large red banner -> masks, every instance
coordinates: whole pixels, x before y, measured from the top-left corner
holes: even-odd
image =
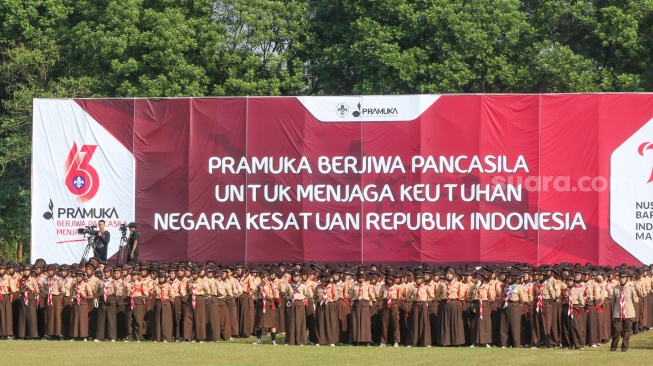
[[[95,166],[100,181],[110,185],[110,174],[134,174],[134,217],[142,237],[141,258],[160,261],[214,259],[223,262],[317,261],[322,262],[527,262],[538,264],[566,261],[605,264],[653,262],[653,240],[651,233],[653,145],[653,94],[593,94],[589,95],[458,95],[224,98],[57,100],[59,107],[47,107],[53,100],[35,100],[35,150],[46,147],[36,145],[40,129],[58,128],[49,118],[69,108],[83,110],[84,119],[71,112],[69,118],[79,124],[96,122],[134,156],[134,171],[117,172]],[[32,255],[60,258],[53,248],[76,257],[61,238],[66,212],[50,208],[57,221],[42,218],[49,197],[34,196],[33,229],[56,233],[57,239],[39,238]],[[35,177],[34,189],[68,182],[64,176]],[[35,153],[35,167],[46,161],[66,163],[60,152],[45,151],[43,160]],[[83,133],[64,145],[85,145]],[[91,208],[94,199],[66,204]],[[112,155],[99,144],[93,155]]]

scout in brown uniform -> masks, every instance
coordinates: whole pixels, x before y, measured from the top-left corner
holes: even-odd
[[[467,299],[469,290],[471,286],[471,273],[468,269],[464,269],[460,272],[461,280],[459,283],[459,294],[460,292],[459,300],[461,304],[461,308],[466,344],[471,346],[470,337],[470,325],[471,319],[469,310],[471,306],[470,302]]]
[[[335,300],[335,286],[328,274],[320,274],[320,283],[316,288],[314,295],[314,301],[317,305],[316,312],[316,322],[317,346],[324,345],[334,346],[338,341],[339,336],[338,321],[338,315]]]
[[[95,335],[97,330],[98,308],[94,306],[94,301],[95,299],[92,291],[88,300],[88,309],[90,309],[88,316],[88,321],[87,330],[90,335]],[[95,271],[96,267],[94,263],[89,258],[89,262],[85,264],[86,277],[86,281],[92,290],[94,292],[97,286],[101,279],[95,275]]]
[[[145,318],[146,326],[144,332],[145,334],[145,338],[151,338],[153,323],[153,306],[154,308],[153,289],[158,281],[158,266],[153,265],[149,268],[147,276],[142,276],[144,284],[148,289],[150,296],[145,299],[145,307],[146,311]]]
[[[47,275],[44,271],[46,263],[43,259],[37,259],[33,266],[32,275],[36,281],[38,287],[38,293],[36,297],[37,319],[37,328],[39,332],[39,336],[43,337],[46,326],[46,320],[45,309],[46,305],[45,296],[47,291],[45,282]]]
[[[522,315],[521,316],[521,335],[520,337],[522,346],[529,346],[531,343],[531,323],[532,319],[531,314],[531,310],[533,306],[533,302],[534,294],[532,280],[530,273],[530,268],[520,268],[520,275],[516,280],[517,284],[521,286],[525,294],[525,302],[521,306]]]
[[[410,310],[412,304],[407,298],[407,292],[409,285],[412,281],[412,272],[405,270],[401,270],[398,275],[399,297],[399,311],[400,315],[399,317],[400,331],[401,339],[405,341],[408,329],[408,325],[407,321]]]
[[[523,314],[521,305],[527,301],[527,296],[522,286],[516,283],[516,279],[520,274],[518,270],[511,269],[508,273],[503,295],[504,303],[501,313],[501,348],[506,348],[509,344],[509,339],[513,347],[517,348],[521,347],[521,319]]]
[[[337,267],[333,269],[333,279],[335,286],[335,291],[336,307],[338,311],[338,318],[339,338],[338,345],[349,342],[348,322],[351,312],[351,305],[348,298],[346,298],[345,292],[346,282],[342,278],[342,269]]]
[[[339,311],[339,316],[341,320],[340,324],[341,326],[340,331],[340,344],[348,344],[352,341],[350,336],[351,328],[351,316],[352,311],[351,306],[351,299],[349,296],[349,291],[353,283],[356,282],[351,278],[355,273],[351,268],[347,268],[342,271],[343,272],[339,282],[337,285],[341,291],[341,295],[344,301],[342,303],[342,307]]]
[[[289,274],[286,272],[284,263],[280,263],[276,271],[276,279],[272,282],[274,282],[277,289],[282,293],[289,281]],[[277,330],[278,334],[285,334],[285,311],[286,307],[282,303],[283,299],[279,298],[281,299],[277,299]]]
[[[407,297],[411,300],[412,304],[408,320],[408,329],[406,341],[406,345],[409,347],[413,346],[430,347],[432,343],[431,338],[431,333],[428,310],[428,305],[429,297],[433,297],[432,287],[427,286],[424,282],[424,273],[418,269],[414,274],[415,282],[408,290]]]
[[[167,283],[166,272],[160,271],[158,274],[158,282],[153,288],[153,297],[155,301],[153,311],[153,329],[152,337],[154,342],[165,342],[172,341],[173,337],[172,332],[173,332],[172,325],[173,321],[172,314],[172,301],[176,295],[171,285]]]
[[[624,353],[628,349],[630,336],[632,329],[632,320],[635,316],[635,311],[634,304],[638,303],[639,299],[633,286],[629,285],[628,280],[630,274],[626,271],[621,271],[619,277],[619,285],[614,288],[613,298],[614,308],[612,316],[613,317],[612,340],[610,351],[616,351],[621,336],[623,340],[621,349]]]
[[[555,289],[555,297],[551,300],[552,310],[551,308],[552,316],[551,339],[553,347],[560,347],[562,343],[561,338],[561,332],[562,306],[561,299],[562,291],[565,286],[561,278],[561,272],[559,268],[555,267],[551,267],[547,272],[548,278],[547,283]]]
[[[216,297],[217,291],[216,280],[214,276],[216,269],[213,265],[209,265],[205,271],[206,275],[203,279],[208,288],[208,289],[205,295],[206,313],[206,322],[207,335],[206,340],[217,342],[220,337],[220,322],[219,307]]]
[[[491,304],[492,310],[491,308],[492,330],[493,344],[497,346],[501,346],[501,310],[504,304],[503,293],[504,295],[505,282],[504,284],[506,272],[503,268],[494,268],[491,272],[491,276],[490,285],[495,287],[496,298]]]
[[[381,288],[384,284],[384,280],[383,275],[379,272],[374,271],[370,273],[372,279],[371,279],[370,283],[373,288],[376,297],[376,301],[373,302],[372,311],[371,323],[372,327],[372,343],[380,343],[381,339],[381,308],[386,305],[380,301],[379,295],[381,291]],[[379,268],[375,266],[371,267]]]
[[[192,287],[193,278],[192,267],[188,266],[185,266],[185,278],[181,281],[185,283],[186,289],[183,291],[181,291],[182,295],[185,291],[186,296],[182,297],[182,332],[183,338],[186,342],[190,342],[194,335],[193,332],[193,315],[194,315]],[[196,269],[199,271],[199,268]]]
[[[261,283],[259,275],[260,271],[258,268],[251,270],[252,281],[251,282],[252,287],[250,289],[250,303],[251,305],[249,311],[250,318],[249,319],[249,332],[250,336],[254,335],[254,323],[255,311],[254,304],[253,289]]]
[[[13,335],[13,316],[12,301],[13,293],[17,292],[17,287],[10,275],[6,273],[5,263],[0,263],[0,337],[8,338],[10,339]]]
[[[587,282],[589,279],[590,270],[584,267],[576,268],[575,278],[577,282],[577,287],[581,288],[581,295],[586,299],[588,287],[587,286]],[[585,344],[587,337],[587,313],[582,309],[578,318],[578,322],[580,323],[581,341]]]
[[[173,336],[176,342],[179,342],[182,337],[181,329],[183,312],[182,301],[187,297],[186,288],[186,284],[183,280],[185,273],[184,267],[180,266],[177,268],[171,267],[169,271],[169,277],[168,281],[177,295],[174,299],[173,306]]]
[[[425,274],[429,271],[433,273],[433,279],[427,284],[433,288],[434,297],[429,299],[429,318],[431,329],[431,336],[432,344],[437,344],[438,337],[437,333],[439,330],[438,316],[440,300],[437,293],[437,289],[442,281],[441,279],[444,275],[443,271],[427,268],[425,270]]]
[[[562,339],[564,348],[574,347],[583,351],[585,340],[583,336],[585,326],[580,317],[581,312],[584,311],[585,303],[584,286],[578,283],[574,277],[566,277],[567,288],[563,292],[562,300],[563,308],[562,314],[563,316]]]
[[[208,342],[213,341],[212,327],[211,322],[211,299],[213,298],[213,294],[211,291],[211,285],[213,281],[213,275],[215,272],[215,267],[211,264],[207,264],[203,269],[200,275],[200,279],[204,282],[205,287],[206,285],[206,290],[204,293],[204,316],[206,320],[206,341]],[[220,314],[216,314],[219,316],[215,319],[213,319],[214,323],[219,320]]]
[[[317,341],[315,330],[315,304],[313,301],[313,296],[316,285],[317,286],[316,282],[310,279],[311,274],[315,271],[307,267],[303,267],[301,271],[302,280],[306,286],[307,292],[306,321],[308,329],[308,333],[309,345],[314,345]]]
[[[116,326],[118,339],[126,340],[131,339],[132,333],[130,328],[131,322],[127,320],[132,318],[132,312],[130,304],[130,299],[129,295],[130,287],[129,283],[123,278],[123,273],[122,268],[118,267],[113,269],[113,277],[115,290],[116,306]]]
[[[301,274],[299,270],[292,271],[292,280],[286,287],[283,292],[283,296],[286,301],[286,336],[285,343],[291,345],[298,345],[302,346],[306,344],[307,340],[307,331],[305,311],[307,302],[306,297],[308,292],[305,285],[301,281]]]
[[[121,269],[117,295],[119,299],[118,302],[118,337],[124,341],[122,342],[129,342],[134,336],[133,322],[134,316],[134,310],[131,304],[131,291],[132,283],[130,270],[132,266],[124,265]],[[114,270],[114,280],[116,275]]]
[[[435,340],[437,345],[444,346],[457,346],[465,344],[464,327],[461,306],[459,300],[460,293],[459,289],[460,283],[455,279],[456,273],[454,267],[446,267],[445,272],[446,280],[440,283],[437,290],[437,295],[441,300],[438,311],[439,338]]]
[[[602,311],[603,301],[604,297],[602,287],[595,281],[598,273],[593,271],[591,274],[591,279],[587,282],[586,303],[585,311],[587,316],[586,337],[586,345],[590,345],[592,347],[597,347],[601,340],[600,333],[600,329],[599,310]]]
[[[89,283],[84,280],[84,272],[80,269],[75,274],[75,280],[72,286],[73,300],[71,321],[70,328],[71,326],[70,336],[72,341],[76,338],[80,338],[86,341],[89,334],[89,310],[88,300],[93,298],[92,293],[93,291]]]
[[[182,283],[181,290],[179,292],[181,298],[182,310],[181,326],[182,334],[182,338],[186,342],[190,342],[193,337],[193,319],[192,294],[188,291],[191,287],[189,283],[192,281],[192,275],[191,266],[184,264],[184,277],[181,279]]]
[[[116,283],[112,277],[112,268],[108,266],[104,266],[104,278],[100,281],[98,283],[95,289],[94,298],[98,300],[98,314],[95,340],[93,341],[99,342],[105,339],[108,333],[108,338],[111,342],[115,342],[117,335],[117,328],[116,309],[117,305],[116,294]]]
[[[149,321],[153,307],[152,289],[153,289],[154,282],[150,276],[150,271],[149,264],[145,263],[140,267],[140,279],[143,286],[143,291],[148,294],[143,298],[144,310],[144,326],[141,331],[143,335],[143,339],[148,339],[150,332],[150,325]]]
[[[270,280],[278,291],[282,292],[286,285],[287,284],[285,280],[284,272],[277,268],[273,268],[270,272]],[[281,298],[276,299],[277,324],[277,334],[285,333],[285,306],[281,306],[282,300]]]
[[[645,283],[647,295],[645,301],[647,305],[646,307],[647,321],[644,327],[646,330],[650,330],[653,326],[653,280],[651,270],[652,270],[650,266],[645,265],[643,268],[643,279]]]
[[[130,285],[130,307],[132,307],[132,318],[131,323],[132,337],[130,340],[135,340],[139,343],[143,338],[145,323],[145,298],[149,297],[149,289],[145,287],[140,277],[141,271],[135,268],[132,272],[132,282]]]
[[[234,292],[238,294],[233,300],[226,303],[229,308],[229,312],[232,316],[231,323],[232,321],[231,337],[242,337],[246,338],[251,337],[251,334],[247,333],[247,329],[249,329],[249,324],[246,324],[250,319],[244,315],[249,313],[249,306],[248,301],[251,301],[248,297],[251,286],[249,282],[250,280],[250,272],[241,264],[236,264],[233,271],[228,273],[229,280],[234,282],[238,290],[239,291]],[[232,310],[232,301],[235,303],[235,315]],[[236,326],[235,333],[232,325]],[[254,306],[252,300],[252,308]]]
[[[392,268],[386,273],[385,284],[382,285],[379,292],[377,301],[382,302],[381,313],[381,340],[380,346],[384,348],[389,341],[394,342],[394,347],[399,347],[399,342],[401,344],[399,318],[399,286],[395,283],[396,279],[396,273]],[[390,329],[392,329],[392,335],[389,334]]]
[[[597,282],[601,286],[603,294],[604,299],[603,304],[603,311],[599,313],[600,319],[600,333],[601,343],[606,343],[611,340],[612,314],[612,304],[611,299],[613,295],[613,289],[614,289],[605,272],[603,272],[597,276]]]
[[[242,292],[237,300],[238,322],[239,329],[237,334],[241,337],[248,338],[252,335],[253,327],[251,314],[253,309],[253,299],[252,297],[254,289],[258,284],[257,271],[252,271],[251,275],[247,275],[242,267],[237,267],[236,272],[238,276],[238,279]]]
[[[55,265],[51,264],[48,265],[47,276],[44,282],[44,292],[46,293],[45,302],[45,318],[46,324],[44,340],[47,340],[52,337],[63,338],[62,327],[62,308],[63,304],[61,296],[63,292],[63,282],[61,278],[55,274]]]
[[[238,312],[237,300],[242,293],[242,289],[239,281],[234,276],[234,268],[228,266],[226,267],[227,277],[227,281],[231,286],[233,296],[227,299],[227,305],[229,313],[230,323],[230,333],[231,337],[236,337],[239,335]]]
[[[230,336],[229,341],[234,337],[238,337],[238,333],[240,329],[238,307],[238,298],[243,294],[243,289],[238,279],[234,275],[234,268],[226,266],[223,271],[226,275],[224,280],[227,286],[231,288],[232,297],[227,298],[227,307],[229,314],[230,327],[229,332]]]
[[[372,301],[375,301],[375,295],[373,289],[366,280],[366,273],[360,270],[357,275],[357,282],[353,284],[349,290],[349,296],[352,300],[352,318],[350,335],[351,341],[355,344],[366,344],[368,347],[372,339],[371,338],[371,309]]]
[[[17,337],[28,339],[38,337],[37,318],[37,307],[36,300],[39,295],[38,285],[36,279],[31,275],[32,267],[31,265],[25,265],[22,269],[22,277],[19,287],[21,294],[21,301],[18,314],[18,328]]]
[[[219,318],[220,340],[231,340],[231,315],[228,306],[228,300],[234,297],[232,290],[232,283],[227,278],[229,274],[225,271],[216,270],[216,297],[219,309]]]
[[[261,270],[260,277],[261,282],[256,287],[254,293],[255,308],[256,310],[254,326],[255,332],[257,339],[254,343],[256,345],[261,344],[261,338],[264,330],[269,330],[271,334],[272,345],[276,345],[276,326],[277,322],[276,317],[276,306],[275,299],[279,298],[279,294],[276,288],[269,280],[269,274],[267,270]]]
[[[551,334],[553,314],[552,313],[552,301],[555,297],[555,290],[552,284],[546,281],[545,272],[539,268],[534,271],[536,283],[534,285],[534,302],[532,314],[532,343],[534,348],[542,347],[553,348],[551,341]]]
[[[192,275],[192,280],[188,281],[187,290],[191,297],[191,301],[192,317],[193,321],[191,325],[194,333],[194,339],[203,344],[206,339],[206,318],[205,295],[209,288],[205,281],[200,277],[203,270],[197,266],[193,266],[191,271]],[[184,323],[184,327],[186,327],[186,323]],[[183,331],[186,335],[186,330]]]
[[[477,345],[484,345],[489,348],[492,341],[492,325],[490,299],[495,300],[492,294],[494,290],[493,284],[488,281],[488,274],[484,271],[477,272],[477,282],[472,284],[469,290],[467,299],[471,302],[472,312],[470,330],[470,347],[474,347]]]
[[[74,274],[71,275],[70,265],[60,265],[61,287],[62,311],[61,320],[62,318],[62,331],[64,339],[71,339],[71,328],[73,299],[74,299],[73,287],[75,280]]]
[[[371,290],[374,295],[374,300],[371,301],[371,306],[370,310],[371,316],[370,320],[371,324],[371,332],[372,340],[370,344],[379,343],[380,339],[380,326],[381,326],[379,314],[379,293],[380,287],[383,283],[381,279],[383,274],[371,270],[367,272],[366,281],[370,286]],[[363,269],[367,269],[364,266]]]
[[[639,295],[639,314],[638,331],[644,331],[648,329],[647,325],[649,316],[647,312],[648,308],[648,298],[647,279],[648,271],[646,270],[646,266],[641,268],[637,268],[638,273],[642,273],[639,277],[638,282],[641,288]]]
[[[13,331],[14,335],[16,335],[18,330],[18,314],[20,310],[21,302],[21,296],[20,287],[22,276],[22,272],[16,269],[19,267],[13,262],[8,262],[7,268],[9,276],[10,276],[15,287],[15,291],[10,298],[12,302],[12,309],[13,315],[12,319],[14,328]],[[13,337],[8,337],[8,339],[13,339]]]

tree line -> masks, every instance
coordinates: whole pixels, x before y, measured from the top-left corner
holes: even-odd
[[[130,97],[453,93],[640,92],[653,90],[653,0],[216,0],[2,0],[0,10],[0,259],[23,259],[29,254],[30,226],[30,170],[32,98],[49,97]]]

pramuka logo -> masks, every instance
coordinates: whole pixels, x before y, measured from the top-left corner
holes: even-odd
[[[90,161],[97,148],[97,145],[83,145],[78,149],[77,144],[74,143],[65,162],[64,167],[65,182],[66,186],[71,193],[76,196],[79,203],[83,203],[89,201],[97,194],[99,187],[99,177],[97,172],[93,166],[91,166]],[[102,208],[94,207],[59,207],[55,208],[53,201],[49,199],[48,211],[43,214],[43,218],[47,220],[58,219],[62,218],[69,219],[118,219],[119,217],[115,207],[106,207]],[[79,225],[83,225],[82,221]]]
[[[53,211],[54,207],[52,200],[50,199],[48,208],[50,209],[43,214],[44,219],[49,220],[53,219],[54,215]]]
[[[350,114],[354,117],[391,117],[398,116],[398,109],[395,107],[371,108],[363,108],[360,102],[357,105],[357,109]],[[336,106],[336,112],[338,116],[342,118],[346,117],[349,113],[349,108],[347,104],[341,103]]]
[[[78,150],[76,142],[74,143],[65,162],[64,169],[65,182],[68,189],[73,195],[77,196],[77,201],[81,203],[86,202],[93,198],[99,190],[99,177],[97,171],[90,165],[90,161],[98,145],[84,145]]]
[[[347,104],[341,103],[336,106],[336,113],[337,113],[339,117],[343,118],[347,116],[349,113],[349,106],[348,108]]]
[[[54,218],[77,219],[119,219],[119,216],[115,207],[101,208],[87,208],[61,207],[57,208],[57,212],[55,215],[55,208],[52,199],[50,199],[47,211],[43,214],[43,219],[50,220]],[[83,226],[83,223],[79,224]]]
[[[643,142],[638,148],[638,152],[640,156],[644,156],[646,150],[653,150],[653,143],[649,142]],[[652,171],[647,183],[649,183],[653,182],[653,168]]]

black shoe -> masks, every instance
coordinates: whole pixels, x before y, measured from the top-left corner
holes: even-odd
[[[616,348],[610,348],[610,352],[612,352],[616,351]]]

